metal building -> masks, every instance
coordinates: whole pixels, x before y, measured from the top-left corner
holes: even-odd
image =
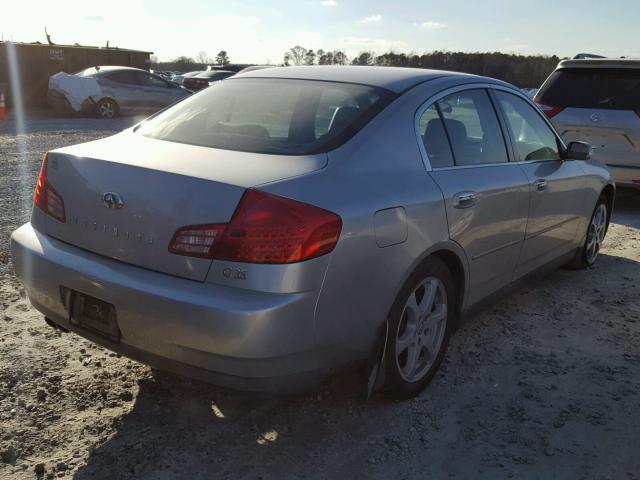
[[[15,47],[19,73],[25,105],[32,106],[45,106],[49,76],[59,72],[73,73],[82,69],[98,65],[107,65],[130,66],[149,70],[151,52],[118,48],[111,48],[71,45],[53,45],[37,43],[12,43]],[[11,96],[9,88],[9,68],[7,50],[8,42],[0,42],[0,91],[4,91],[6,99],[11,103]]]

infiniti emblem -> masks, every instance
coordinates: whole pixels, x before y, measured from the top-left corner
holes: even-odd
[[[595,113],[591,114],[590,118],[592,122],[597,123],[601,121],[601,117],[598,113]]]
[[[102,198],[104,206],[110,209],[121,209],[124,205],[124,201],[123,197],[119,193],[113,192],[107,192],[103,194]]]

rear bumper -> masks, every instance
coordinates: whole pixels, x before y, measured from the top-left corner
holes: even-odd
[[[337,352],[330,348],[320,349],[314,345],[314,313],[318,292],[273,294],[193,281],[151,271],[106,258],[56,240],[38,231],[29,223],[14,232],[11,239],[13,263],[34,307],[56,323],[112,350],[161,369],[169,370],[235,389],[258,391],[285,391],[298,390],[315,384],[326,371],[339,364]],[[96,297],[113,304],[116,308],[118,323],[122,336],[119,344],[72,326],[60,292],[61,286]]]
[[[47,93],[47,106],[58,113],[73,115],[85,115],[93,113],[95,109],[95,103],[88,99],[83,102],[80,110],[78,112],[74,110],[64,94],[54,89],[49,89]]]
[[[620,186],[623,186],[640,188],[640,166],[627,166],[607,164],[608,167],[616,184]]]

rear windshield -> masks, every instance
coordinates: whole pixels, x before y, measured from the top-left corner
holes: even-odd
[[[555,71],[537,95],[541,104],[568,108],[611,109],[620,110],[640,110],[640,69],[625,69],[586,68],[582,69],[568,69]]]
[[[278,79],[249,79],[231,79],[214,85],[166,110],[144,122],[136,132],[149,137],[176,142],[232,150],[291,155],[311,154],[330,150],[343,143],[357,132],[392,100],[393,94],[385,90],[367,86],[341,83]]]

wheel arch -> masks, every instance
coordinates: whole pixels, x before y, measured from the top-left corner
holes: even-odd
[[[419,257],[416,260],[407,271],[398,286],[393,299],[395,300],[400,293],[411,276],[418,269],[430,258],[434,257],[440,259],[450,269],[455,283],[456,292],[456,317],[459,317],[464,308],[468,292],[469,276],[466,258],[463,250],[456,244],[452,242],[444,242],[438,244],[427,250]],[[393,304],[389,306],[388,312],[391,312]]]
[[[615,193],[616,191],[614,185],[610,184],[606,184],[601,193],[601,196],[604,196],[607,202],[607,229],[608,231],[609,224],[613,210],[615,197]]]
[[[120,105],[116,99],[113,97],[108,95],[102,97],[96,102],[94,107],[97,112],[97,109],[100,103],[107,100],[111,101],[114,105],[115,109],[115,115],[117,116],[120,112]]]

